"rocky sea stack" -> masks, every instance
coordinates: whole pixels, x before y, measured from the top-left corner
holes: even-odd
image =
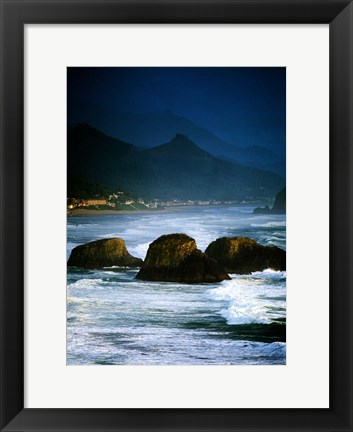
[[[219,282],[230,278],[220,265],[213,259],[208,257],[197,248],[196,243],[194,239],[184,234],[172,234],[161,236],[150,245],[143,265],[136,277],[138,279],[150,281],[159,281],[189,283],[210,283]]]
[[[267,204],[265,207],[259,207],[254,209],[253,213],[256,214],[286,214],[286,188],[284,188],[278,193],[277,193],[273,207],[271,210]]]
[[[68,266],[73,266],[87,268],[98,268],[115,266],[138,267],[142,265],[143,261],[142,259],[134,257],[128,253],[124,240],[117,238],[112,238],[110,239],[104,239],[91,242],[75,247],[72,251],[68,261]]]
[[[228,272],[240,274],[248,274],[255,271],[262,271],[269,268],[275,270],[286,270],[286,252],[275,246],[264,246],[249,238],[243,237],[228,238],[224,237],[218,239],[210,244],[204,253],[209,257],[215,259]]]

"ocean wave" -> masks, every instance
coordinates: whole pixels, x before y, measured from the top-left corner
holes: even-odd
[[[100,226],[98,224],[94,224],[80,223],[75,224],[71,223],[68,223],[67,226],[68,229],[76,229],[87,228],[87,227],[91,228],[96,226]]]
[[[82,302],[82,299],[77,297],[67,297],[67,305],[78,304]]]
[[[279,319],[283,318],[283,311],[279,310],[275,310],[269,311],[266,306],[265,308],[258,300],[257,304],[245,303],[238,301],[232,300],[232,301],[229,307],[221,310],[221,314],[227,321],[228,325],[260,324],[269,324]]]
[[[207,293],[208,297],[213,300],[222,302],[223,306],[219,313],[226,319],[228,324],[238,325],[245,324],[268,324],[281,318],[285,318],[286,307],[285,294],[285,284],[286,272],[275,271],[270,269],[260,272],[254,272],[249,275],[231,275],[233,280],[227,281],[223,281],[220,287],[210,289]],[[277,282],[275,284],[270,282]]]
[[[249,276],[253,278],[268,279],[285,279],[286,277],[286,271],[277,271],[269,268],[262,271],[252,272]]]
[[[262,271],[259,271],[253,272],[249,274],[241,274],[229,273],[229,274],[232,278],[232,280],[244,280],[244,282],[250,282],[255,279],[257,280],[268,281],[272,281],[285,280],[286,278],[286,271],[277,271],[269,268]],[[232,283],[232,281],[225,281],[227,282],[222,282],[225,283]]]
[[[264,241],[265,240],[267,242],[285,242],[285,237],[274,236],[273,234],[273,236],[269,236],[265,237]]]
[[[286,246],[284,242],[274,241],[268,241],[268,245],[271,246],[275,246],[285,250]]]
[[[263,355],[269,356],[267,355],[277,355],[284,356],[285,358],[286,352],[286,342],[270,342],[272,343],[267,343],[259,344],[258,346],[259,352],[260,350]]]
[[[145,259],[150,242],[143,242],[145,243],[141,243],[134,246],[130,246],[128,249],[130,254],[136,257],[143,259]]]
[[[112,238],[122,238],[122,233],[120,232],[115,232],[113,233],[103,234],[99,235],[100,240],[101,239]]]
[[[267,228],[268,227],[286,227],[286,221],[271,221],[266,223],[260,224],[251,224],[252,227],[263,227]]]
[[[103,279],[80,279],[73,283],[71,283],[67,286],[70,288],[89,288],[98,286],[101,283],[103,283]]]
[[[131,267],[125,266],[107,266],[102,268],[104,269],[102,270],[106,270],[121,269],[127,270],[131,269]],[[104,271],[104,273],[116,274],[114,272]]]
[[[243,305],[236,304],[232,304],[229,308],[221,310],[221,315],[226,319],[228,324],[233,325],[256,324],[268,324],[272,322],[272,320],[264,315],[261,310],[261,308],[256,308],[259,310],[256,310],[252,307],[246,307]]]
[[[105,275],[103,276],[110,275],[115,276],[119,273],[111,270],[116,270],[123,269],[124,271],[129,268],[126,267],[114,266],[111,267],[104,267],[103,270],[98,272],[101,275]]]
[[[123,235],[127,236],[125,237],[129,237],[133,238],[136,236],[140,236],[144,233],[144,229],[141,227],[137,228],[127,228],[123,231]]]
[[[72,249],[76,248],[75,247],[80,245],[80,243],[72,242],[67,242],[67,254],[69,255],[71,253]]]

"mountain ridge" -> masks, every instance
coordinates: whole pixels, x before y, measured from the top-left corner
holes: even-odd
[[[142,148],[150,148],[158,146],[161,142],[168,142],[176,133],[181,132],[185,133],[191,139],[197,143],[199,147],[213,155],[225,159],[229,159],[241,164],[269,170],[273,172],[285,175],[285,165],[284,161],[285,155],[281,155],[276,153],[271,149],[257,142],[249,146],[245,146],[238,142],[229,142],[221,138],[211,130],[194,123],[185,117],[178,115],[171,111],[166,110],[162,112],[155,112],[135,114],[119,113],[112,116],[105,116],[91,122],[96,127],[111,136],[118,137],[123,140],[132,143],[136,146]]]
[[[222,160],[206,152],[184,134],[180,133],[167,143],[148,149],[142,149],[123,141],[112,138],[87,124],[68,129],[68,173],[76,172],[90,180],[108,187],[121,187],[139,196],[162,199],[220,199],[220,200],[270,196],[284,186],[284,179],[272,173]]]

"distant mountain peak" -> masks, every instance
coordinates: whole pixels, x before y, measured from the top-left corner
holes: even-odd
[[[182,158],[187,156],[199,158],[212,157],[212,156],[201,148],[190,139],[186,134],[178,132],[170,141],[164,144],[144,150],[145,154],[165,155],[169,155],[171,157],[175,157]]]
[[[176,134],[169,142],[164,145],[165,146],[174,150],[183,151],[202,153],[202,154],[207,153],[202,149],[184,133],[176,133]]]
[[[176,133],[176,134],[172,139],[170,142],[174,144],[178,144],[179,143],[195,145],[195,144],[188,136],[188,135],[181,133]]]

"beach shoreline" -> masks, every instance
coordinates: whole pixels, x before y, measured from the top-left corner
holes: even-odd
[[[221,204],[219,205],[198,205],[170,206],[159,209],[144,210],[140,209],[134,210],[97,210],[81,208],[67,211],[67,217],[84,216],[114,215],[145,214],[163,214],[173,212],[178,212],[193,209],[215,208],[226,207],[231,207],[235,204]],[[257,203],[247,203],[243,206],[251,206],[256,207]],[[243,204],[238,204],[236,205],[240,206]]]
[[[68,217],[87,216],[113,215],[118,215],[141,214],[159,214],[169,212],[182,211],[185,207],[176,206],[174,207],[168,207],[163,209],[149,210],[103,210],[81,209],[77,209],[68,211]],[[188,209],[192,206],[187,206]]]

